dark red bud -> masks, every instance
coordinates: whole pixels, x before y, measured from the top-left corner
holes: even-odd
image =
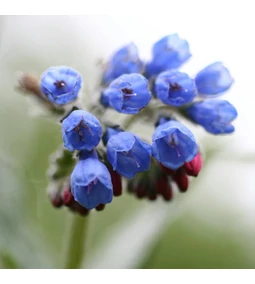
[[[172,199],[173,197],[173,191],[170,183],[168,177],[164,175],[163,177],[162,175],[161,182],[161,194],[166,201],[168,201]]]
[[[169,183],[169,186],[165,189],[163,194],[162,195],[165,201],[169,201],[172,200],[173,196],[173,191]]]
[[[77,203],[76,201],[74,206],[75,212],[76,212],[83,216],[87,216],[89,214],[89,210],[80,205],[78,202]]]
[[[173,178],[176,183],[178,186],[180,192],[186,192],[188,188],[189,184],[189,180],[187,174],[185,172],[184,168],[182,167],[178,169],[174,177]]]
[[[163,172],[168,175],[171,176],[173,176],[176,172],[176,170],[170,169],[166,167],[161,164],[160,165],[160,166]]]
[[[153,193],[149,195],[148,198],[149,200],[153,201],[157,199],[157,194],[155,193]]]
[[[52,205],[56,208],[60,208],[63,204],[63,200],[61,196],[59,195],[58,195],[53,198],[51,200]]]
[[[96,208],[97,211],[103,211],[105,207],[105,204],[99,204]]]
[[[146,195],[146,190],[145,186],[141,184],[141,186],[140,184],[137,188],[136,187],[134,191],[135,191],[137,197],[140,198],[144,198]]]
[[[121,175],[115,171],[113,170],[111,166],[108,166],[108,169],[110,173],[113,186],[113,192],[114,196],[118,196],[122,195],[122,182]]]
[[[203,164],[202,157],[199,151],[192,161],[185,163],[184,166],[186,173],[190,176],[192,176],[197,177],[201,169]]]
[[[67,188],[67,190],[66,188],[62,194],[63,201],[64,205],[69,206],[74,202],[74,198],[69,188]]]
[[[157,179],[155,183],[155,187],[156,191],[158,194],[162,194],[163,191],[164,193],[165,187],[166,189],[169,183],[168,176],[166,174],[162,173],[161,173],[159,177]]]

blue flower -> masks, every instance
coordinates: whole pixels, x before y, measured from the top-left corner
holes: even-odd
[[[201,94],[208,95],[212,95],[219,94],[223,92],[224,92],[230,88],[234,81],[228,69],[220,62],[216,62],[201,70],[197,75],[195,79],[198,91]]]
[[[174,106],[181,106],[187,103],[191,103],[197,94],[196,86],[194,80],[190,78],[187,74],[174,70],[169,70],[159,74],[155,82],[155,89],[156,95],[163,103]]]
[[[110,85],[104,92],[105,96],[108,96],[110,106],[116,110],[121,113],[130,114],[137,114],[141,109],[145,108],[150,101],[151,97],[150,91],[148,89],[148,81],[145,77],[140,74],[132,73],[134,74],[125,74],[119,77],[113,81]]]
[[[164,37],[154,44],[152,51],[152,61],[146,65],[146,74],[149,78],[169,69],[178,68],[186,61],[191,57],[191,55],[188,42],[185,40],[179,38],[178,34],[169,35]]]
[[[133,178],[136,173],[145,171],[150,168],[150,164],[151,146],[141,140],[135,135],[129,132],[122,132],[112,136],[109,140],[107,144],[107,157],[112,166],[114,171],[116,171],[123,176],[129,178]]]
[[[172,120],[159,125],[156,129],[153,135],[152,140],[152,154],[155,159],[163,165],[168,168],[173,169],[177,169],[182,166],[185,162],[189,162],[197,155],[198,149],[196,141],[194,136],[190,130],[178,121]]]
[[[76,150],[86,150],[90,151],[98,145],[102,136],[102,129],[101,125],[99,121],[96,117],[89,113],[82,110],[74,110],[69,116],[63,120],[62,125],[62,134],[64,145],[67,149],[71,151]]]
[[[112,136],[117,134],[121,132],[123,132],[123,130],[119,127],[121,126],[115,125],[117,126],[107,127],[104,133],[102,138],[104,145],[107,145],[108,141],[111,137]]]
[[[79,91],[81,87],[82,79],[80,74],[75,70],[69,67],[65,66],[57,66],[55,67],[51,67],[44,72],[41,77],[40,87],[42,91],[50,101],[59,105],[67,104],[67,103],[71,102],[77,98]]]
[[[106,204],[112,202],[113,192],[113,188],[110,174],[106,166],[97,159],[97,155],[93,152],[92,153],[86,154],[86,158],[79,161],[75,167],[71,175],[71,190],[75,200],[81,205],[90,210],[96,207],[100,204]]]
[[[125,74],[136,73],[142,73],[144,65],[142,61],[139,58],[137,47],[132,43],[129,44],[123,47],[114,54],[108,63],[105,71],[103,75],[103,83],[106,85],[121,75]]]
[[[109,103],[109,96],[107,90],[108,89],[104,90],[101,94],[100,99],[100,103],[106,108],[110,106]]]
[[[175,120],[173,117],[164,115],[159,115],[155,123],[155,127],[156,127],[171,120]]]
[[[232,133],[235,129],[231,122],[238,116],[237,111],[234,106],[225,100],[214,99],[212,100],[208,100],[201,102],[197,102],[193,104],[193,105],[186,109],[186,112],[191,119],[198,124],[202,126],[209,132],[213,134],[225,134]]]

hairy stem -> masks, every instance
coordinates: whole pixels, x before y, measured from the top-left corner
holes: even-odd
[[[88,216],[81,216],[74,214],[76,215],[69,216],[71,217],[68,232],[69,234],[66,246],[66,252],[64,268],[69,269],[74,269],[81,268],[81,265],[84,258],[84,251],[88,229]]]

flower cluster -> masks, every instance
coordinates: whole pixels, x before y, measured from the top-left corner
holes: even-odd
[[[107,63],[102,73],[101,90],[97,107],[101,104],[101,111],[96,113],[97,117],[90,112],[96,107],[86,105],[86,111],[79,107],[72,108],[62,121],[62,135],[64,147],[71,152],[77,151],[78,161],[70,174],[65,171],[63,176],[68,180],[68,184],[60,194],[54,196],[53,204],[58,207],[64,204],[74,211],[85,214],[92,209],[102,210],[104,206],[112,201],[113,195],[118,196],[122,194],[122,177],[128,179],[127,186],[128,192],[135,194],[139,198],[146,197],[150,200],[155,200],[160,194],[166,202],[172,199],[174,186],[184,193],[188,188],[189,182],[189,176],[196,177],[202,168],[202,156],[200,148],[191,130],[175,117],[174,113],[202,127],[211,134],[228,134],[234,132],[234,127],[231,123],[237,116],[237,111],[228,101],[217,98],[230,88],[233,83],[233,79],[228,70],[221,62],[216,62],[199,71],[194,78],[177,69],[191,57],[190,47],[187,41],[175,34],[164,37],[155,43],[152,49],[152,59],[148,62],[144,62],[140,59],[137,48],[133,43],[125,46],[115,52]],[[82,85],[81,75],[75,70],[65,66],[50,68],[43,73],[40,83],[40,95],[55,105],[63,105],[73,102],[77,97]],[[146,121],[155,127],[148,142],[137,135],[118,125],[110,125],[102,119],[102,114],[106,113],[109,108],[133,118],[136,123],[141,117],[150,117]],[[73,159],[72,153],[69,160]],[[59,166],[64,167],[64,162]]]

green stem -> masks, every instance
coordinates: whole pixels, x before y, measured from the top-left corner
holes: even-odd
[[[84,248],[86,243],[86,239],[88,230],[88,216],[80,216],[75,214],[71,214],[70,226],[68,232],[69,232],[69,236],[67,244],[67,250],[64,268],[69,269],[75,269],[80,268],[84,257]]]

